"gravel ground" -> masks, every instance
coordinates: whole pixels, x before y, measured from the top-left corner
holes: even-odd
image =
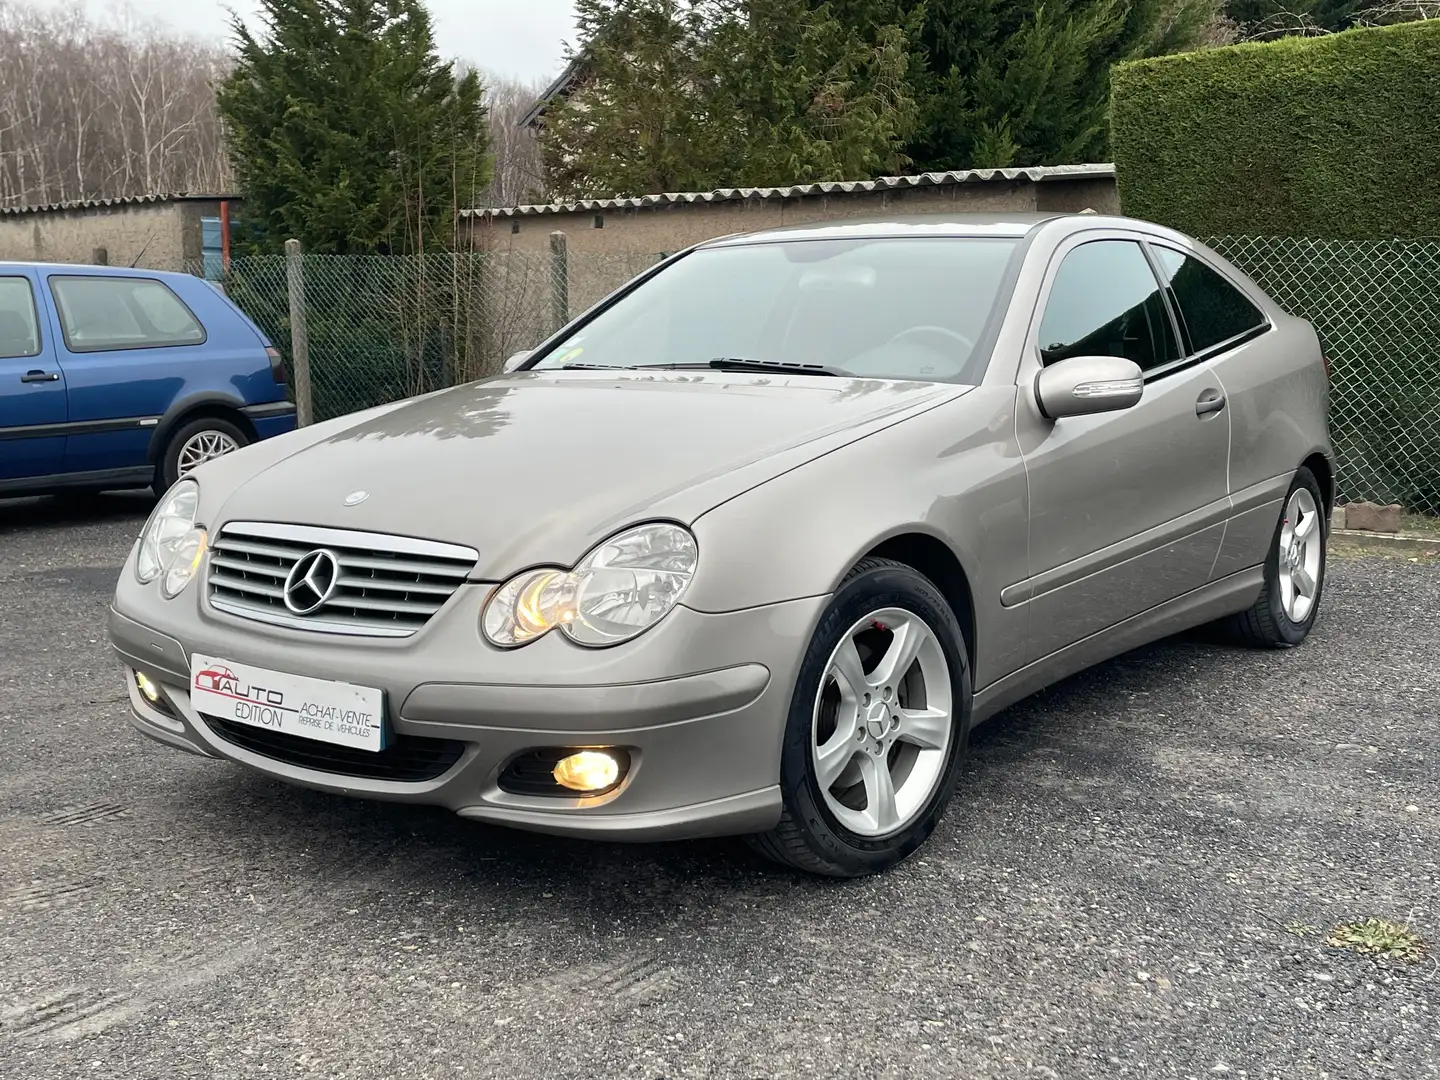
[[[137,497],[0,504],[0,731],[0,1077],[332,1077],[1104,1077],[1419,1077],[1440,1075],[1440,983],[1435,962],[1382,962],[1325,944],[1329,926],[1370,915],[1409,922],[1426,939],[1440,938],[1440,724],[1440,566],[1378,556],[1334,559],[1322,622],[1308,645],[1292,653],[1254,654],[1180,640],[1133,653],[1011,709],[978,735],[955,805],[922,856],[878,879],[836,885],[764,866],[734,842],[637,847],[591,845],[489,829],[441,813],[311,793],[153,745],[131,731],[102,621],[117,570],[150,505]]]

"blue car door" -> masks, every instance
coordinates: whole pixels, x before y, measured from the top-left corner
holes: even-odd
[[[62,471],[67,411],[66,383],[49,334],[43,333],[33,274],[24,269],[0,265],[0,494],[8,482],[49,476]]]
[[[52,271],[47,275],[58,338],[56,346],[68,387],[70,431],[64,454],[66,472],[114,472],[146,469],[151,439],[161,419],[182,388],[207,338],[201,322],[160,276],[145,276],[141,271],[118,273],[76,267],[74,271]]]

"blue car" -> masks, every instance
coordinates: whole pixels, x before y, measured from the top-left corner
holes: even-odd
[[[80,490],[87,491],[151,487],[160,493],[200,463],[253,442],[292,430],[297,422],[281,357],[268,338],[215,285],[188,274],[108,267],[0,262],[0,496]]]

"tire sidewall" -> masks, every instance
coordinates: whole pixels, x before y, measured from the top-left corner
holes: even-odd
[[[232,421],[217,416],[203,416],[182,425],[169,436],[158,464],[157,475],[157,494],[162,494],[178,481],[178,460],[183,446],[196,435],[206,431],[222,433],[234,440],[240,449],[251,442],[242,429]]]
[[[1295,646],[1303,642],[1313,627],[1318,615],[1326,584],[1329,524],[1325,510],[1325,503],[1317,481],[1308,468],[1300,467],[1287,493],[1266,560],[1266,593],[1271,619],[1284,645]],[[1279,584],[1279,539],[1284,529],[1290,500],[1300,488],[1308,489],[1319,511],[1321,535],[1320,570],[1316,594],[1306,619],[1298,623],[1291,620],[1285,612]]]
[[[967,747],[972,718],[972,689],[967,657],[959,624],[940,592],[928,579],[908,567],[890,563],[855,575],[842,586],[824,611],[802,661],[790,705],[781,758],[782,797],[794,823],[805,835],[810,849],[842,875],[861,876],[900,862],[918,848],[936,827],[953,795]],[[887,607],[901,608],[923,619],[936,634],[949,669],[956,720],[941,780],[922,811],[904,830],[879,839],[857,835],[840,824],[826,804],[814,774],[812,751],[814,705],[828,661],[842,635],[867,613]]]

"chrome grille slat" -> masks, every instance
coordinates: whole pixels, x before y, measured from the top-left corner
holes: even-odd
[[[223,557],[212,557],[211,564],[215,570],[228,571],[244,574],[259,574],[283,581],[288,573],[288,567],[278,563],[270,564],[261,562],[240,560]]]
[[[210,606],[227,614],[289,628],[358,636],[403,637],[415,633],[447,603],[473,570],[479,553],[456,545],[385,534],[283,524],[235,522],[222,526],[212,545],[208,574]],[[334,582],[319,609],[302,615],[288,607],[284,599],[291,572],[302,559],[320,550],[334,557],[328,564]]]
[[[228,538],[226,545],[227,550],[242,554],[259,556],[272,559],[293,561],[311,548],[307,546],[297,545],[293,547],[287,547],[236,538]]]
[[[216,590],[220,589],[283,601],[283,586],[263,582],[238,579],[212,574],[211,579],[212,585]]]
[[[402,600],[388,600],[360,597],[347,594],[338,594],[328,602],[327,607],[365,611],[391,612],[401,614],[430,616],[438,605],[419,603]]]
[[[408,573],[429,574],[439,577],[453,577],[461,581],[470,572],[471,566],[458,566],[450,564],[428,562],[402,557],[398,559],[380,559],[352,556],[345,552],[337,551],[337,556],[343,568],[389,571]]]
[[[418,582],[393,580],[380,578],[347,576],[342,573],[339,583],[341,589],[372,590],[447,596],[454,590],[448,587]],[[342,571],[347,564],[342,562]]]

